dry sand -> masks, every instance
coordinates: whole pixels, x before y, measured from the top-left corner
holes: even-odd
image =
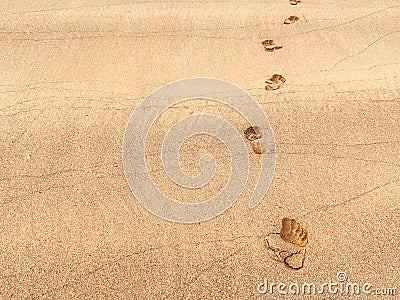
[[[243,299],[290,298],[282,295],[259,295],[256,285],[266,278],[271,282],[313,282],[317,284],[336,279],[337,272],[346,272],[351,282],[369,282],[375,287],[400,287],[400,220],[400,103],[399,99],[400,33],[397,19],[400,15],[399,0],[347,1],[305,0],[294,6],[287,1],[184,1],[118,2],[82,1],[4,1],[0,3],[0,227],[0,299]],[[251,94],[263,108],[274,130],[277,147],[277,164],[273,182],[263,201],[254,210],[247,207],[259,170],[259,157],[249,149],[252,171],[245,190],[234,206],[217,218],[197,224],[178,224],[162,220],[145,210],[133,196],[124,177],[121,155],[125,127],[135,107],[156,88],[173,81],[197,76],[218,78],[240,86]],[[304,267],[295,271],[270,258],[263,244],[262,235],[278,230],[283,217],[293,217],[309,230],[309,240]],[[152,173],[161,190],[189,201],[190,196],[172,188],[164,173],[159,171],[160,161],[156,156],[162,135],[173,119],[198,111],[209,111],[223,116],[241,131],[248,125],[223,105],[195,101],[170,111],[160,121],[147,151],[154,156]],[[229,173],[227,153],[223,145],[211,146],[215,141],[204,138],[182,148],[182,164],[188,173],[198,171],[193,156],[207,149],[217,156],[217,177],[202,194],[206,199],[223,187]],[[286,82],[279,90],[266,91],[263,83],[275,73],[284,75]],[[283,47],[273,52],[265,52],[260,42],[271,38]],[[284,25],[284,19],[292,15],[300,17],[296,24]],[[325,293],[321,299],[344,297]],[[358,299],[375,297],[363,295]]]

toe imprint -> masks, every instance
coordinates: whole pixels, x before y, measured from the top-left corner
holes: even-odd
[[[244,131],[244,132],[246,139],[250,140],[248,141],[253,141],[261,138],[262,136],[261,128],[260,128],[257,126],[252,126],[248,128]]]
[[[284,22],[284,24],[291,24],[297,22],[299,19],[299,17],[295,16],[290,16],[290,17],[285,19]]]
[[[270,79],[265,81],[266,84],[265,89],[268,90],[275,90],[280,88],[282,84],[286,82],[286,80],[283,76],[278,74],[274,74]]]
[[[277,45],[274,40],[264,40],[262,43],[263,47],[264,45],[264,50],[268,52],[273,52],[274,50],[282,48],[282,46],[281,45]]]
[[[297,270],[303,268],[306,251],[306,246],[308,242],[308,231],[293,219],[285,218],[282,221],[282,227],[280,233],[273,232],[266,235],[265,240],[265,246],[266,246],[268,255],[273,259],[280,262],[293,269]]]
[[[288,218],[284,218],[283,220],[282,218],[282,226],[280,234],[281,238],[285,241],[296,245],[300,247],[304,247],[307,245],[308,241],[308,233],[306,229],[301,225],[293,219]]]
[[[262,131],[260,127],[256,126],[251,126],[244,131],[244,134],[247,140],[251,142],[250,143],[254,152],[257,154],[261,154],[265,152],[262,148],[260,143],[259,140],[262,136]]]

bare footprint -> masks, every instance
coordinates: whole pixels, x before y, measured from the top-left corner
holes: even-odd
[[[252,141],[256,140],[261,138],[262,136],[261,128],[260,128],[257,126],[251,126],[245,130],[244,133],[247,140]]]
[[[275,90],[280,88],[282,84],[283,84],[287,81],[286,80],[283,76],[278,74],[274,74],[270,79],[265,81],[266,84],[265,89],[268,90]]]
[[[247,140],[251,142],[250,143],[254,152],[257,154],[261,154],[266,152],[266,149],[263,149],[259,140],[262,136],[262,132],[260,127],[256,126],[249,126],[244,132],[244,134]]]
[[[301,1],[299,0],[290,0],[290,4],[292,5],[296,5]]]
[[[263,154],[265,151],[266,150],[262,149],[260,142],[257,140],[250,142],[251,145],[253,150],[256,154]]]
[[[284,22],[284,24],[292,24],[298,21],[299,19],[299,17],[295,16],[290,16],[290,17],[285,19]]]
[[[282,48],[282,46],[281,45],[277,45],[274,40],[264,40],[262,43],[263,47],[264,45],[264,50],[268,52],[273,52],[274,50]]]
[[[308,241],[308,231],[294,219],[287,218],[283,218],[282,221],[282,227],[280,233],[281,238],[285,241],[296,245],[300,247],[304,247],[307,245]]]
[[[307,245],[308,239],[308,232],[298,223],[294,219],[284,218],[282,221],[282,228],[280,233],[270,233],[265,238],[265,243],[269,256],[275,260],[283,263],[287,266],[293,269],[299,269],[303,267],[305,258],[306,250],[305,246]]]

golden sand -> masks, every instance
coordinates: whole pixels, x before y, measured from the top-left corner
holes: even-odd
[[[75,1],[1,1],[0,6],[0,116],[0,227],[0,299],[266,299],[257,290],[257,285],[265,279],[276,282],[326,282],[336,279],[338,272],[345,272],[351,282],[370,282],[375,287],[400,287],[399,277],[400,211],[400,142],[399,62],[400,34],[395,21],[400,14],[400,6],[393,0],[371,1],[362,6],[358,1],[304,1],[292,6],[289,1],[179,2]],[[124,131],[131,114],[141,101],[160,86],[188,77],[213,77],[238,85],[256,99],[267,116],[274,131],[277,149],[277,160],[273,183],[261,203],[252,210],[247,206],[259,177],[262,155],[255,153],[248,142],[249,178],[241,196],[229,210],[210,221],[193,224],[167,222],[150,213],[135,199],[124,176],[121,156]],[[203,190],[184,191],[165,175],[159,153],[165,130],[182,117],[202,112],[217,114],[229,121],[241,134],[251,125],[237,112],[222,104],[206,100],[181,105],[167,111],[150,134],[153,142],[146,149],[150,172],[159,189],[183,201],[199,201],[217,194],[226,185],[230,170],[229,152],[218,140],[201,138],[183,146],[180,165],[189,174],[200,174],[199,157],[205,152],[212,152],[217,162],[215,177]],[[280,255],[287,265],[271,258],[265,245],[265,235],[279,229],[281,219],[290,215],[308,229],[310,237],[305,261],[301,252],[293,256]],[[287,81],[278,89],[265,90],[265,82],[273,74],[282,74]],[[282,42],[282,49],[266,54],[260,45],[267,38]],[[287,27],[282,21],[290,15],[301,16],[303,21]],[[293,245],[283,241],[277,232],[275,242]],[[284,299],[299,299],[300,295],[285,295]],[[323,297],[340,297],[325,293]]]

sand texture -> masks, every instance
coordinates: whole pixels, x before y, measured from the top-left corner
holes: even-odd
[[[399,89],[400,53],[399,0],[363,1],[303,0],[293,6],[289,0],[241,1],[85,1],[0,1],[0,299],[318,299],[353,299],[349,296],[327,294],[316,296],[259,294],[256,286],[266,278],[271,282],[313,282],[317,284],[335,280],[338,272],[345,272],[351,282],[369,282],[375,287],[400,289],[400,93]],[[267,116],[275,134],[277,159],[273,183],[261,203],[252,210],[247,206],[260,172],[260,155],[247,140],[250,176],[242,195],[233,206],[217,218],[196,224],[173,223],[154,216],[135,199],[125,179],[122,161],[122,146],[125,128],[133,111],[142,100],[160,86],[188,77],[213,77],[238,85],[256,99]],[[207,200],[225,186],[230,170],[227,148],[215,138],[198,135],[182,146],[180,158],[182,169],[191,175],[199,173],[198,159],[204,152],[214,155],[218,166],[214,178],[200,191],[186,190],[172,182],[165,173],[159,153],[164,133],[181,118],[199,112],[218,115],[229,121],[241,134],[250,126],[242,116],[228,107],[207,99],[197,99],[174,106],[159,118],[149,134],[146,150],[149,171],[162,192],[183,202]],[[271,258],[265,245],[265,236],[279,231],[284,217],[294,219],[308,230],[308,241],[304,264],[298,271]],[[274,74],[282,75],[286,81],[270,89],[265,86]],[[266,51],[262,43],[270,39],[282,48]],[[357,299],[395,299],[388,296],[360,295]],[[283,24],[291,16],[299,17],[293,23]]]

